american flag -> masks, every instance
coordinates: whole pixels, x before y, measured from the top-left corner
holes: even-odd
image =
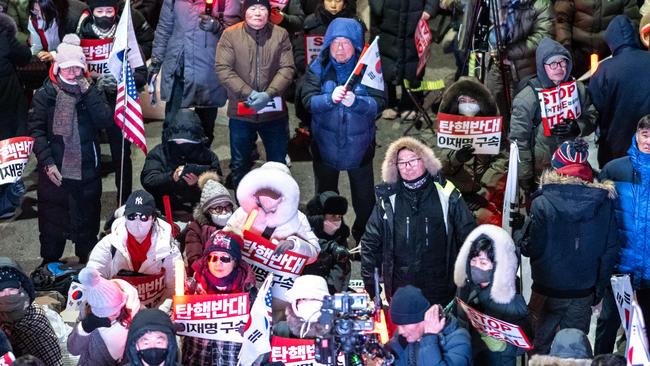
[[[145,136],[144,123],[141,110],[139,97],[130,65],[127,62],[125,76],[118,81],[117,99],[114,116],[115,122],[124,132],[125,138],[142,149],[145,154],[147,153],[147,148]],[[124,50],[118,56],[120,60],[123,60]]]

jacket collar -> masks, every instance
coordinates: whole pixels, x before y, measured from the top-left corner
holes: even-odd
[[[254,38],[257,36],[266,36],[270,34],[274,25],[269,20],[265,26],[259,30],[254,29],[249,26],[244,20],[243,23],[243,27],[246,32],[251,36]]]

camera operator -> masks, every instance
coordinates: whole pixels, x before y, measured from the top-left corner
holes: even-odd
[[[278,322],[273,328],[274,335],[289,338],[298,338],[309,339],[319,337],[324,337],[329,332],[319,323],[320,311],[324,297],[329,295],[328,285],[324,278],[316,275],[303,275],[296,279],[292,288],[286,293],[289,303],[285,309],[286,321]]]
[[[390,306],[391,321],[397,325],[397,332],[387,346],[395,356],[394,366],[405,366],[409,365],[422,366],[451,365],[455,366],[472,365],[472,358],[471,339],[468,331],[459,326],[457,320],[450,315],[446,315],[441,306],[437,304],[432,306],[419,289],[410,285],[398,289],[393,296]]]

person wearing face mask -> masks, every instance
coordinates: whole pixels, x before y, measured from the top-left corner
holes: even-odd
[[[220,178],[215,172],[205,172],[199,177],[198,184],[201,189],[201,197],[199,202],[195,208],[193,214],[193,218],[180,235],[179,241],[183,243],[182,250],[187,260],[187,267],[188,275],[192,275],[194,271],[192,268],[193,263],[201,258],[203,254],[204,245],[215,231],[222,229],[234,212],[235,205],[229,192],[220,182]]]
[[[442,164],[442,172],[445,177],[454,183],[461,193],[463,198],[475,216],[479,224],[489,223],[501,225],[501,209],[503,205],[503,193],[505,188],[506,172],[508,162],[507,121],[503,121],[500,148],[499,153],[495,155],[475,154],[473,148],[469,144],[457,150],[433,147]],[[471,117],[478,116],[497,116],[501,115],[494,98],[487,88],[476,79],[469,77],[461,77],[458,81],[451,85],[443,94],[438,113],[444,113]]]
[[[87,267],[96,269],[104,279],[111,279],[124,271],[145,275],[158,275],[163,273],[165,286],[160,302],[165,299],[171,298],[174,292],[175,262],[181,258],[181,254],[171,236],[172,229],[168,223],[157,217],[154,199],[148,192],[141,190],[136,190],[127,199],[124,210],[124,216],[115,219],[111,228],[111,233],[102,239],[91,252]]]
[[[549,38],[545,37],[539,44],[536,50],[537,73],[515,97],[513,101],[510,123],[509,141],[516,141],[519,148],[520,160],[518,174],[520,187],[529,195],[535,189],[537,180],[545,169],[550,168],[551,156],[563,142],[579,136],[587,136],[594,131],[598,114],[583,83],[579,81],[576,82],[581,113],[577,119],[565,119],[553,127],[550,131],[550,136],[546,136],[541,113],[539,94],[541,90],[556,87],[560,84],[572,80],[571,73],[573,63],[570,52],[557,42]]]
[[[6,257],[0,257],[0,329],[6,333],[16,358],[26,355],[33,355],[43,360],[46,365],[59,366],[63,365],[62,355],[57,336],[44,312],[40,307],[33,303],[35,298],[35,290],[30,278],[26,275],[15,261]]]
[[[330,295],[326,281],[323,277],[315,275],[303,275],[295,279],[293,287],[285,293],[289,302],[285,308],[286,320],[273,325],[273,335],[286,338],[314,339],[314,338],[327,336],[328,332],[319,322],[320,314],[320,310],[322,306],[324,297]]]
[[[241,236],[233,232],[218,230],[205,243],[202,257],[194,263],[195,274],[186,281],[186,294],[202,295],[213,294],[249,293],[249,304],[253,303],[257,294],[255,275],[248,263],[242,260],[241,249],[243,242]],[[186,366],[217,365],[236,366],[241,347],[241,343],[205,339],[185,336],[182,341],[182,364]]]
[[[85,75],[87,70],[86,59],[77,36],[73,34],[67,34],[59,46],[49,77],[34,96],[28,120],[29,135],[35,139],[33,151],[38,161],[39,176],[37,189],[38,201],[38,211],[42,264],[58,261],[63,254],[67,238],[75,242],[75,253],[84,264],[96,241],[99,230],[102,187],[99,166],[100,153],[96,130],[114,125],[113,113],[104,96]]]
[[[455,264],[454,275],[454,281],[458,288],[457,297],[471,307],[482,313],[521,327],[526,331],[528,314],[526,302],[521,294],[517,293],[516,280],[519,257],[513,241],[507,232],[495,225],[482,225],[471,231],[460,250]],[[518,348],[513,345],[482,335],[470,324],[466,314],[459,304],[456,304],[456,315],[461,325],[469,331],[472,337],[472,345],[474,365],[497,366],[515,366],[517,357],[524,353],[523,349]]]
[[[113,40],[123,5],[119,6],[117,0],[89,0],[88,4],[92,15],[83,20],[77,32],[83,42],[100,39],[101,40],[108,39]],[[121,206],[132,190],[132,176],[131,143],[123,138],[122,130],[114,122],[106,131],[110,146],[112,168],[115,172],[115,186],[117,190],[117,207]],[[151,49],[154,36],[154,32],[139,11],[132,9],[131,15],[134,31],[139,48],[133,48],[131,52],[142,52],[144,61],[151,56]],[[111,106],[115,106],[117,94],[117,81],[105,65],[100,63],[91,71],[99,89],[105,93],[107,100]],[[143,65],[133,70],[136,87],[140,89],[146,84],[147,68]],[[123,172],[124,174],[123,181],[121,176],[122,172],[121,166],[122,158],[124,162]],[[112,48],[113,43],[109,43]]]
[[[71,33],[75,33],[79,25],[84,19],[90,15],[88,8],[83,2],[76,0],[29,0],[28,9],[30,13],[29,20],[27,24],[32,54],[37,57],[40,61],[49,63],[54,61],[58,46],[62,41],[65,35]]]
[[[152,194],[156,200],[156,207],[164,213],[163,195],[169,195],[174,220],[191,221],[195,204],[200,203],[201,191],[198,185],[199,175],[207,171],[215,172],[220,176],[222,175],[219,160],[216,154],[204,144],[205,138],[199,117],[194,110],[182,109],[177,112],[175,121],[167,131],[167,139],[155,147],[147,154],[140,178],[143,188]]]
[[[125,357],[128,361],[125,366],[179,366],[182,364],[178,362],[178,345],[175,338],[176,328],[167,314],[157,309],[143,309],[134,317],[129,330],[126,343]]]
[[[83,268],[79,274],[79,281],[84,287],[84,296],[87,306],[82,318],[74,327],[67,340],[67,348],[71,355],[80,356],[78,366],[92,365],[105,366],[117,365],[123,356],[128,332],[128,328],[134,315],[139,311],[140,303],[137,297],[137,290],[123,280],[105,280],[96,269],[88,268]],[[123,290],[136,294],[132,298]]]

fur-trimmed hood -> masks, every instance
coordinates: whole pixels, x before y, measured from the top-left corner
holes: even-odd
[[[401,137],[390,144],[386,152],[384,160],[382,164],[382,179],[385,183],[392,184],[396,183],[401,179],[396,164],[399,151],[405,148],[413,152],[421,158],[426,168],[430,175],[436,176],[442,167],[440,160],[435,155],[432,149],[427,146],[422,142],[412,137]]]
[[[513,240],[507,232],[498,226],[485,224],[477,227],[468,235],[459,252],[455,263],[454,276],[454,281],[457,287],[464,287],[469,279],[469,263],[471,259],[469,256],[472,244],[479,236],[484,235],[493,240],[494,244],[494,259],[495,257],[493,278],[490,285],[490,297],[495,303],[502,304],[507,304],[511,302],[516,294],[516,285],[515,285],[517,269],[519,264],[518,258]]]
[[[547,355],[535,355],[529,360],[528,365],[531,366],[588,366],[592,365],[592,360],[590,359],[561,358]]]
[[[15,37],[15,36],[17,32],[17,27],[15,22],[14,19],[7,15],[3,13],[0,13],[0,32],[7,32],[8,34],[11,38]]]
[[[493,97],[487,88],[476,79],[472,77],[462,77],[450,86],[443,94],[439,109],[439,112],[456,115],[459,115],[457,98],[461,95],[468,96],[478,101],[480,107],[480,111],[476,116],[499,116],[499,111],[497,105]]]
[[[555,170],[546,170],[540,178],[540,190],[546,185],[557,184],[567,185],[565,184],[581,185],[606,190],[608,193],[608,198],[615,199],[617,196],[615,185],[613,181],[609,180],[605,180],[601,182],[597,180],[593,182],[587,182],[579,178],[571,176],[558,174]]]

